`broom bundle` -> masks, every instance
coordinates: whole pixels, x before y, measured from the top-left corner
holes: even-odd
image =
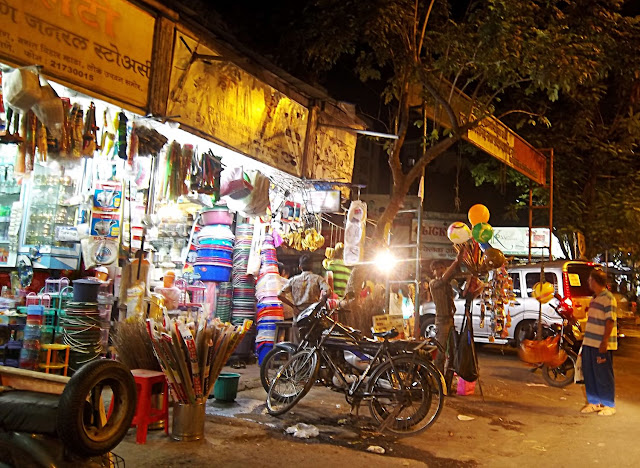
[[[223,367],[252,325],[252,321],[246,319],[242,326],[235,326],[215,319],[209,323],[202,317],[196,322],[187,323],[166,317],[163,324],[147,319],[147,331],[150,336],[156,358],[167,378],[170,391],[174,401],[186,404],[202,403],[208,396]]]
[[[131,370],[134,369],[145,369],[158,371],[162,370],[155,356],[151,340],[147,331],[146,324],[141,320],[119,322],[112,337],[119,361]]]

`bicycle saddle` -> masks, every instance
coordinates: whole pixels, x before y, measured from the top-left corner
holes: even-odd
[[[383,338],[392,339],[398,336],[399,332],[394,328],[393,329],[383,332],[375,332],[374,331],[373,336]]]

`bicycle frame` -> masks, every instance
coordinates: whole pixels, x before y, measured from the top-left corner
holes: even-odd
[[[390,351],[389,346],[389,341],[385,338],[365,369],[358,377],[357,381],[350,383],[347,377],[341,368],[335,364],[332,358],[323,346],[324,343],[334,329],[338,327],[357,342],[360,340],[339,323],[329,318],[334,324],[329,328],[328,333],[323,336],[318,345],[312,348],[314,352],[318,352],[320,356],[329,366],[342,382],[346,388],[350,388],[347,392],[347,397],[356,397],[360,399],[376,396],[382,396],[379,394],[374,394],[363,391],[359,393],[361,387],[373,369],[384,361],[380,357],[384,356],[391,364],[393,372],[397,372],[393,363],[393,356]],[[414,360],[418,357],[416,352],[409,353]],[[417,346],[413,351],[421,349],[427,342]],[[363,352],[366,351],[357,343],[358,348]],[[416,376],[411,375],[412,379]]]

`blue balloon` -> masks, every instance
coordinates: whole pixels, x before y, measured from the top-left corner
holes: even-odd
[[[479,244],[482,251],[484,252],[493,247],[488,243],[481,243]]]

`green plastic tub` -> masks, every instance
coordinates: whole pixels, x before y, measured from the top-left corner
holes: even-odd
[[[236,399],[240,374],[234,373],[221,373],[214,384],[214,396],[216,400],[228,402],[232,402]]]

